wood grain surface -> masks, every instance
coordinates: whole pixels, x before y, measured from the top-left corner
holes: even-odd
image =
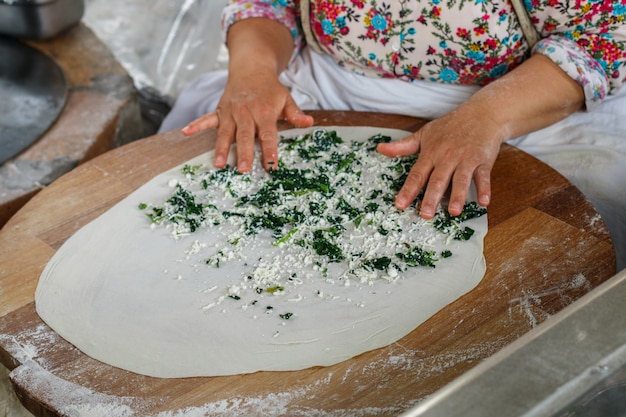
[[[44,324],[34,310],[34,291],[41,271],[52,255],[73,233],[154,176],[212,148],[216,132],[208,131],[186,139],[175,131],[143,139],[104,154],[76,168],[39,193],[14,216],[0,232],[0,362],[9,369],[15,391],[25,406],[37,416],[259,416],[392,416],[405,411],[615,274],[615,259],[609,234],[601,218],[580,192],[554,170],[516,148],[504,144],[492,172],[493,199],[489,209],[489,231],[485,239],[486,275],[477,288],[443,309],[400,341],[330,367],[318,367],[295,372],[259,372],[254,374],[207,378],[161,379],[138,375],[103,364],[81,353]],[[403,116],[348,112],[312,112],[318,125],[377,126],[416,130],[424,121]]]

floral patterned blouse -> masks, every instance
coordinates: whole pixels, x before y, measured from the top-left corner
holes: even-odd
[[[408,81],[420,79],[444,83],[484,85],[513,69],[530,54],[537,53],[547,56],[584,88],[587,109],[593,108],[609,93],[619,88],[626,79],[626,0],[523,0],[531,20],[543,38],[530,50],[509,0],[310,0],[310,27],[317,44],[342,67],[368,76],[391,77]],[[299,0],[230,0],[223,13],[223,33],[233,22],[252,17],[266,17],[279,21],[292,31],[297,49],[305,43],[301,25]]]

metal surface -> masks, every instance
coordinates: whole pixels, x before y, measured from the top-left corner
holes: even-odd
[[[84,13],[84,0],[0,0],[0,34],[23,38],[36,39],[49,39],[79,23]]]
[[[624,318],[626,311],[626,269],[596,289],[571,305],[487,360],[431,396],[414,409],[404,414],[403,417],[497,417],[561,417],[596,416],[611,417],[626,416],[626,322]]]
[[[577,400],[553,417],[613,417],[626,416],[626,364],[611,376],[594,386]]]
[[[15,40],[0,36],[0,105],[0,164],[14,157],[39,139],[58,117],[64,106],[67,94],[67,87],[62,71],[52,60],[42,53]]]

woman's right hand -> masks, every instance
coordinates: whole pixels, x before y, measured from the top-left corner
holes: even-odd
[[[217,128],[214,163],[217,169],[224,167],[232,144],[237,143],[237,168],[240,173],[250,171],[254,156],[255,138],[258,139],[261,149],[263,167],[268,170],[278,162],[278,139],[277,120],[283,119],[297,127],[307,127],[313,125],[313,118],[303,113],[291,96],[289,90],[280,83],[277,76],[271,73],[256,73],[250,74],[240,74],[230,76],[225,90],[215,111],[202,116],[192,122],[181,131],[186,135],[192,135],[203,129]]]
[[[203,129],[217,128],[214,165],[218,168],[224,167],[232,144],[237,143],[237,168],[240,173],[249,171],[253,163],[255,139],[260,143],[263,165],[267,171],[278,163],[278,138],[277,121],[283,119],[297,127],[310,127],[313,123],[313,118],[302,111],[293,100],[288,89],[281,84],[278,77],[289,61],[293,52],[293,39],[289,31],[281,24],[265,18],[251,18],[233,24],[228,33],[229,61],[229,75],[225,90],[214,112],[204,115],[192,122],[181,131],[185,135],[192,135]]]

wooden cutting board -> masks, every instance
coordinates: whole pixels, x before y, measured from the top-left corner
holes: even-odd
[[[554,170],[514,147],[503,145],[492,174],[493,200],[489,210],[489,231],[485,241],[486,275],[477,288],[448,306],[398,342],[333,366],[290,372],[260,372],[256,374],[209,378],[157,379],[130,373],[91,359],[60,338],[38,318],[34,306],[34,292],[40,272],[53,254],[75,231],[159,173],[212,148],[216,132],[208,131],[186,139],[175,131],[141,140],[107,153],[75,169],[38,194],[12,218],[0,232],[0,362],[9,369],[14,388],[24,405],[37,416],[187,416],[322,415],[345,416],[396,415],[411,407],[615,274],[615,259],[609,234],[599,215],[576,188]],[[416,130],[424,121],[404,116],[348,112],[312,112],[318,125],[377,126]]]

